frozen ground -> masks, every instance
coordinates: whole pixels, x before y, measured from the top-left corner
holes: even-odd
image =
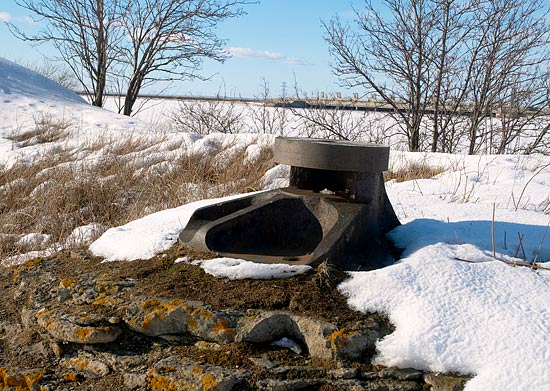
[[[403,225],[390,233],[391,239],[404,250],[402,260],[393,266],[370,272],[356,272],[339,287],[352,307],[362,311],[382,311],[387,313],[397,330],[378,343],[377,363],[445,372],[452,371],[474,375],[465,390],[550,390],[550,271],[506,264],[502,260],[514,262],[539,262],[543,267],[550,258],[550,157],[538,155],[524,156],[465,156],[392,152],[391,164],[394,168],[416,160],[445,168],[436,178],[386,184],[389,197]],[[97,137],[115,137],[121,143],[138,135],[151,139],[162,133],[163,138],[143,153],[164,156],[167,161],[177,152],[167,145],[183,145],[177,153],[186,153],[190,150],[208,152],[212,144],[241,145],[253,155],[259,144],[272,142],[272,136],[259,138],[255,135],[214,135],[205,137],[162,130],[151,133],[147,123],[86,106],[79,98],[0,58],[0,161],[7,164],[52,150],[56,145],[36,145],[20,149],[9,137],[31,123],[37,111],[49,115],[61,115],[74,122],[69,145],[76,149]],[[149,215],[120,227],[112,227],[90,246],[91,251],[112,261],[148,258],[171,246],[195,209],[210,201],[202,201]],[[208,272],[231,278],[274,277],[275,271],[256,270],[257,265],[238,260],[222,259],[200,263]],[[283,167],[277,167],[265,175],[264,188],[285,184],[289,171]],[[493,225],[494,231],[494,260],[492,234]]]

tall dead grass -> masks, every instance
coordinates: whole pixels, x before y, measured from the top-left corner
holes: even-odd
[[[35,159],[31,162],[21,161],[8,168],[0,168],[0,259],[32,250],[40,249],[18,242],[21,236],[28,233],[39,233],[51,235],[50,243],[41,243],[42,248],[57,242],[62,243],[75,228],[92,223],[97,223],[109,227],[121,225],[150,213],[174,207],[200,199],[219,197],[258,189],[261,177],[272,165],[272,150],[264,149],[257,160],[248,161],[244,152],[228,153],[223,149],[207,156],[194,155],[181,157],[176,160],[144,165],[143,154],[137,153],[145,148],[142,144],[133,141],[106,153],[102,158],[83,162],[74,160],[75,151],[59,150],[54,154]],[[90,154],[94,153],[96,149],[92,147]]]
[[[17,144],[17,146],[21,148],[34,145],[60,141],[66,139],[69,135],[69,129],[72,125],[71,121],[55,118],[46,114],[42,114],[34,119],[35,126],[32,129],[24,131],[15,131],[9,138]]]
[[[432,178],[444,172],[446,170],[441,167],[433,167],[429,165],[425,162],[408,162],[405,166],[398,169],[390,169],[384,173],[384,181],[395,180],[401,182],[419,179],[427,179]]]

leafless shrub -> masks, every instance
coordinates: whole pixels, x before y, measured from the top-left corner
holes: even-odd
[[[224,133],[237,133],[242,131],[244,127],[243,116],[243,109],[234,101],[227,101],[215,99],[206,101],[190,100],[180,100],[179,107],[168,115],[169,119],[173,122],[175,128],[181,131],[202,134],[204,135],[217,132]]]
[[[30,64],[29,68],[38,73],[52,80],[65,87],[74,91],[78,89],[78,81],[75,77],[71,70],[64,66],[55,64],[49,61],[47,61],[42,64],[38,65]]]
[[[254,104],[249,104],[249,114],[253,127],[253,131],[257,133],[273,134],[281,136],[286,136],[287,127],[290,125],[291,119],[289,115],[289,110],[285,108],[284,103],[286,103],[286,97],[284,96],[277,102],[284,105],[273,105],[273,101],[270,101],[270,92],[269,83],[263,78],[260,88],[260,92],[255,97],[258,103]]]

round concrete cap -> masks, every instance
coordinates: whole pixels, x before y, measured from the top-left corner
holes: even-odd
[[[382,172],[388,169],[390,147],[378,144],[369,144],[346,141],[306,138],[296,138],[278,137],[275,139],[274,158],[275,162],[300,167],[327,170],[355,172]]]

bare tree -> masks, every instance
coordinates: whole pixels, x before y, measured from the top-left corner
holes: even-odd
[[[14,0],[16,4],[32,12],[36,22],[45,22],[36,34],[27,34],[13,24],[8,24],[12,33],[24,40],[37,43],[51,43],[57,50],[59,59],[67,64],[90,99],[92,105],[101,107],[104,102],[104,96],[107,84],[107,72],[119,52],[119,47],[122,37],[120,26],[117,21],[120,14],[119,0],[73,0],[69,1],[49,0]]]
[[[470,154],[478,152],[482,145],[494,145],[494,129],[488,120],[499,113],[502,119],[496,151],[504,151],[527,126],[531,126],[530,116],[547,112],[540,91],[542,82],[548,79],[548,4],[541,0],[391,0],[377,2],[365,0],[364,11],[356,11],[356,26],[344,25],[337,17],[325,24],[326,38],[335,61],[333,68],[345,85],[352,87],[360,86],[394,108],[394,117],[401,125],[409,144],[409,150],[415,151],[429,147],[433,151],[455,152],[457,148],[467,142],[466,148]],[[431,120],[431,140],[427,140],[430,131],[426,129],[427,119]],[[533,106],[541,109],[533,112]]]
[[[209,0],[148,0],[138,1],[126,0],[123,28],[128,39],[118,60],[122,67],[122,74],[126,82],[123,114],[131,115],[136,100],[141,89],[159,81],[170,81],[200,77],[197,73],[203,59],[208,58],[222,62],[227,56],[221,51],[223,42],[215,35],[214,28],[216,24],[225,19],[240,15],[244,12],[239,6],[247,3],[243,0],[229,0],[225,1]]]
[[[59,54],[59,58],[69,66],[90,98],[93,105],[102,106],[106,89],[111,84],[122,88],[125,94],[123,113],[131,116],[138,95],[142,88],[159,81],[170,81],[199,77],[197,73],[204,58],[222,61],[227,57],[221,50],[224,42],[215,35],[214,28],[222,20],[244,14],[241,5],[247,4],[246,0],[75,0],[68,1],[53,0],[14,0],[17,4],[33,13],[37,22],[45,22],[39,33],[28,35],[11,23],[9,28],[18,38],[37,43],[52,42]]]
[[[404,125],[404,132],[409,142],[409,150],[418,151],[421,147],[421,139],[420,135],[423,118],[427,108],[429,87],[432,83],[430,70],[435,41],[432,36],[436,21],[433,2],[426,0],[411,1],[401,0],[384,0],[375,7],[373,1],[365,1],[365,12],[356,11],[356,29],[342,24],[338,17],[324,24],[329,49],[335,60],[333,68],[336,75],[340,76],[346,85],[352,87],[360,86],[373,93],[393,108],[400,123]]]
[[[472,20],[474,35],[470,38],[475,50],[469,50],[470,62],[472,69],[468,99],[471,104],[468,127],[469,141],[468,153],[472,154],[477,152],[480,143],[490,137],[490,133],[479,131],[484,119],[493,116],[498,108],[503,108],[506,104],[516,106],[514,102],[520,94],[527,92],[527,87],[540,77],[548,77],[547,69],[550,58],[548,46],[549,32],[546,17],[549,8],[543,0],[512,1],[508,0],[488,0],[480,3]],[[529,88],[528,96],[537,90]]]

